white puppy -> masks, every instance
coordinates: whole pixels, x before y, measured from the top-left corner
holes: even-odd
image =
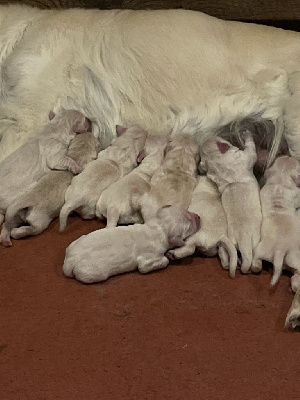
[[[186,134],[177,134],[172,139],[167,149],[166,155],[162,165],[155,172],[150,182],[151,186],[149,196],[152,200],[151,206],[148,197],[146,202],[141,201],[141,210],[144,220],[147,221],[155,215],[158,209],[166,205],[175,205],[187,209],[189,206],[193,191],[197,183],[197,164],[199,160],[199,155],[198,146],[192,137]]]
[[[137,165],[137,161],[144,148],[147,135],[147,132],[142,129],[138,126],[133,126],[129,128],[124,128],[117,125],[117,133],[119,137],[115,139],[111,146],[99,153],[97,160],[90,163],[81,174],[73,178],[72,182],[65,194],[65,203],[60,212],[60,230],[65,229],[68,216],[73,210],[77,211],[83,218],[88,219],[95,217],[96,208],[96,204],[102,192],[115,182],[133,170]]]
[[[253,174],[253,167],[256,161],[256,152],[255,145],[250,132],[246,132],[245,137],[245,151],[241,150],[219,137],[211,138],[206,141],[200,149],[201,161],[200,165],[202,170],[207,171],[207,175],[212,181],[216,183],[222,196],[222,203],[227,217],[228,225],[228,237],[236,246],[241,253],[242,259],[241,272],[248,273],[252,264],[254,250],[260,239],[260,229],[262,220],[259,193],[259,185]],[[231,270],[231,277],[235,273]]]
[[[144,194],[150,191],[150,181],[154,173],[162,163],[164,158],[165,150],[169,140],[169,135],[148,135],[145,145],[145,157],[140,165],[127,175],[113,184],[102,193],[96,205],[96,215],[100,218],[106,217],[107,221],[107,227],[115,227],[119,221],[120,224],[137,223],[142,223],[143,219],[141,215],[139,199]]]
[[[3,221],[5,212],[8,206],[23,192],[31,185],[52,169],[63,170],[69,170],[75,174],[82,171],[75,161],[66,155],[68,147],[71,141],[77,133],[87,132],[90,127],[90,123],[80,112],[73,110],[64,110],[55,116],[52,112],[49,114],[50,122],[27,142],[8,157],[1,163],[0,174],[0,185],[1,189],[0,198],[0,215],[1,213],[0,223]]]
[[[3,245],[7,246],[11,246],[10,236],[16,239],[29,235],[36,235],[45,230],[53,219],[57,217],[64,203],[65,193],[73,178],[73,174],[69,171],[50,171],[35,183],[32,184],[25,193],[16,199],[7,209],[0,239]],[[97,155],[100,150],[100,143],[90,131],[76,136],[71,142],[67,154],[67,156],[74,160],[83,169],[88,163],[97,158]],[[25,221],[28,225],[22,226]]]
[[[180,259],[188,256],[194,253],[196,249],[208,256],[214,257],[218,253],[221,260],[222,266],[227,269],[230,263],[230,274],[234,273],[237,267],[237,252],[235,247],[232,242],[228,239],[228,227],[226,215],[221,202],[221,195],[216,185],[205,176],[199,176],[197,185],[193,193],[190,205],[188,210],[199,215],[201,220],[201,227],[198,232],[191,236],[186,240],[186,244],[182,247],[169,251],[168,254],[171,258]]]
[[[198,215],[176,207],[165,207],[158,211],[157,217],[143,225],[137,224],[131,226],[110,228],[99,230],[83,236],[72,243],[67,249],[63,269],[64,274],[69,277],[73,277],[82,282],[87,283],[97,282],[105,280],[111,276],[131,271],[138,269],[140,273],[145,273],[165,267],[170,263],[165,255],[167,250],[176,246],[184,244],[184,239],[193,234],[200,228],[200,219]]]
[[[299,219],[296,214],[296,203],[300,193],[300,162],[288,156],[277,157],[272,167],[266,170],[265,175],[267,180],[265,186],[261,189],[260,194],[263,217],[261,231],[261,240],[255,250],[253,267],[256,271],[261,269],[261,260],[266,260],[274,264],[274,273],[271,282],[272,286],[276,284],[282,272],[283,264],[288,267],[300,271],[300,228]],[[291,281],[295,291],[298,278],[297,273]]]

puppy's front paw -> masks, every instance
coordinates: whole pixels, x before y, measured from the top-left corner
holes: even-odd
[[[286,320],[285,323],[285,329],[288,330],[293,331],[300,332],[300,313],[295,310],[295,311],[288,315]]]
[[[0,243],[5,247],[11,247],[12,245],[12,243],[9,237],[0,237]]]
[[[170,250],[166,252],[165,256],[170,260],[177,260],[176,256],[175,255],[175,250]]]

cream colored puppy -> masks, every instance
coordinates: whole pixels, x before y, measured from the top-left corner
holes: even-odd
[[[147,136],[147,132],[142,129],[138,126],[133,126],[129,128],[125,128],[117,125],[117,133],[119,137],[115,139],[111,146],[100,152],[97,159],[89,164],[81,174],[73,178],[72,182],[65,194],[65,203],[60,212],[60,230],[65,229],[68,216],[73,210],[79,213],[85,219],[90,219],[95,217],[96,209],[96,205],[102,192],[115,182],[133,170],[137,165],[137,160],[144,147]]]
[[[147,273],[154,270],[164,268],[170,263],[165,254],[170,248],[184,244],[184,239],[195,233],[200,227],[200,216],[177,207],[166,207],[159,210],[156,217],[143,225],[137,224],[131,226],[110,228],[99,230],[83,236],[72,243],[67,249],[63,267],[63,271],[66,276],[75,278],[80,281],[86,283],[90,283],[103,281],[107,279],[111,276],[131,271],[138,269],[140,273]]]
[[[222,204],[226,213],[228,224],[228,237],[235,245],[241,253],[242,259],[241,272],[248,273],[251,267],[253,258],[254,250],[260,239],[260,229],[262,220],[259,193],[259,185],[253,173],[253,167],[257,158],[255,146],[252,136],[250,132],[246,132],[245,137],[245,147],[244,152],[218,136],[207,140],[200,149],[201,162],[200,165],[202,170],[207,171],[207,177],[217,184],[218,188],[221,193]],[[231,276],[234,276],[234,271],[231,271]]]
[[[267,180],[265,186],[261,189],[260,194],[263,217],[261,231],[261,240],[255,250],[253,267],[256,271],[261,269],[261,260],[266,260],[274,264],[274,271],[271,283],[272,286],[276,284],[281,274],[284,265],[300,272],[300,228],[299,219],[296,214],[296,204],[300,191],[300,162],[297,160],[288,156],[283,156],[277,158],[272,166],[264,173]],[[292,280],[293,289],[296,290],[298,277],[296,273]]]
[[[5,246],[11,246],[10,236],[16,239],[29,235],[36,235],[45,230],[53,219],[57,217],[64,203],[65,193],[73,178],[73,174],[69,171],[50,171],[35,183],[31,185],[27,191],[13,202],[8,208],[5,217],[5,222],[3,225],[0,239]],[[90,131],[76,136],[71,142],[67,154],[67,156],[74,160],[80,168],[84,168],[91,161],[96,159],[100,148],[100,143]],[[25,222],[29,225],[22,226]]]
[[[185,245],[181,247],[168,252],[169,258],[180,259],[188,256],[194,253],[196,248],[205,255],[212,257],[219,254],[223,268],[227,269],[230,264],[230,274],[234,274],[237,267],[237,252],[235,247],[232,242],[228,239],[228,227],[226,215],[221,202],[221,195],[216,185],[206,176],[199,176],[197,185],[193,193],[190,205],[188,210],[199,215],[201,220],[201,227],[198,232],[188,238]]]
[[[167,149],[166,155],[162,165],[157,169],[152,178],[150,183],[151,187],[149,194],[152,201],[151,206],[148,197],[145,203],[141,198],[141,210],[144,220],[147,221],[155,215],[158,209],[166,205],[175,205],[187,209],[190,203],[193,191],[197,183],[197,166],[199,159],[199,155],[198,146],[192,137],[186,134],[177,134],[172,139]]]
[[[118,223],[122,224],[137,223],[143,223],[143,219],[140,210],[140,204],[139,200],[143,194],[149,192],[150,188],[150,181],[154,173],[162,163],[164,158],[165,150],[169,140],[169,135],[148,135],[145,145],[145,156],[140,165],[127,175],[110,186],[101,195],[96,206],[96,216],[102,219],[104,216],[107,220],[107,227],[115,227]]]
[[[90,127],[90,123],[79,111],[71,110],[64,110],[56,115],[52,112],[49,114],[50,122],[27,142],[8,157],[1,163],[0,172],[0,185],[1,189],[0,196],[0,223],[3,221],[6,210],[9,205],[33,183],[49,172],[53,169],[62,170],[69,170],[75,174],[81,172],[82,168],[71,158],[66,155],[68,147],[71,141],[77,133],[87,132]]]

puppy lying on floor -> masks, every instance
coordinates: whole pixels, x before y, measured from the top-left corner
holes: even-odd
[[[30,235],[36,235],[45,230],[53,219],[57,217],[64,203],[65,193],[73,178],[73,174],[69,171],[50,171],[35,183],[32,184],[24,194],[19,197],[7,208],[0,238],[0,242],[6,246],[11,246],[10,236],[16,239]],[[76,136],[71,142],[67,154],[67,156],[74,160],[80,168],[84,169],[89,162],[96,159],[100,148],[100,143],[90,131]],[[25,222],[30,225],[22,226]]]
[[[175,205],[187,209],[190,203],[193,191],[197,183],[196,174],[197,176],[197,165],[199,161],[199,153],[198,146],[192,137],[187,134],[177,134],[172,139],[168,147],[165,158],[161,167],[157,169],[152,178],[150,183],[151,187],[149,194],[152,201],[141,201],[141,210],[144,221],[151,219],[156,214],[158,209],[166,205]]]
[[[143,194],[149,192],[150,188],[150,181],[154,173],[163,162],[165,150],[169,140],[169,135],[148,135],[145,145],[145,157],[140,165],[127,175],[113,184],[102,193],[96,205],[96,216],[102,219],[104,216],[107,220],[107,227],[115,227],[118,223],[122,224],[137,223],[143,223],[143,219],[140,210],[140,204],[139,200]]]
[[[170,206],[158,210],[157,217],[143,225],[137,224],[131,226],[102,229],[81,237],[69,245],[67,249],[63,267],[63,271],[66,276],[74,278],[85,283],[90,283],[103,281],[114,275],[132,271],[137,269],[142,273],[147,273],[154,270],[165,268],[169,263],[165,253],[171,248],[184,245],[184,240],[188,237],[196,232],[200,227],[200,219],[198,215],[182,209],[178,207]]]
[[[59,114],[55,115],[52,111],[49,115],[50,122],[46,125],[35,135],[2,162],[0,170],[0,185],[1,189],[0,196],[0,223],[3,222],[5,212],[8,206],[33,183],[40,179],[44,175],[53,169],[60,170],[68,170],[75,174],[81,172],[82,168],[72,159],[66,155],[69,144],[76,134],[86,132],[90,130],[90,123],[79,111],[71,110],[62,110]]]
[[[230,274],[234,273],[237,267],[237,252],[235,247],[231,241],[227,237],[228,231],[228,227],[226,215],[221,202],[221,195],[216,185],[205,176],[199,176],[197,185],[193,193],[190,205],[188,210],[199,215],[201,219],[201,229],[196,233],[188,238],[185,245],[179,248],[169,251],[167,255],[172,259],[180,259],[188,256],[194,253],[196,249],[208,256],[212,257],[218,254],[220,258],[223,268],[227,269],[230,264]]]
[[[281,274],[284,265],[298,271],[300,271],[300,224],[296,212],[296,205],[300,192],[300,161],[287,156],[282,156],[277,158],[272,166],[264,173],[267,180],[265,186],[261,189],[260,194],[262,210],[262,215],[261,240],[255,250],[253,269],[258,272],[261,268],[261,260],[266,260],[274,263],[274,273],[271,282],[272,286],[276,284]],[[292,287],[295,292],[298,289],[299,279],[297,272],[292,279]]]
[[[253,167],[256,161],[256,152],[255,145],[250,132],[246,132],[245,137],[245,150],[243,151],[232,145],[219,137],[209,138],[200,148],[201,163],[200,164],[202,171],[207,171],[207,177],[217,184],[218,188],[221,193],[222,204],[226,213],[228,224],[228,237],[234,244],[241,253],[242,259],[241,272],[248,273],[252,264],[254,250],[260,239],[260,228],[262,219],[259,192],[259,186],[257,181],[253,174]],[[231,271],[231,276],[234,276],[234,271]]]
[[[74,210],[80,214],[85,219],[90,219],[95,217],[96,209],[96,204],[102,192],[115,182],[130,172],[137,166],[138,155],[143,151],[148,133],[138,126],[133,126],[129,128],[125,128],[118,126],[116,127],[118,136],[114,141],[111,146],[100,152],[97,159],[89,164],[81,174],[73,178],[71,185],[68,188],[65,195],[65,203],[60,212],[60,230],[64,230],[66,226],[68,215]]]

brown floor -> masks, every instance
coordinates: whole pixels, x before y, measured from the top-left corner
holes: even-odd
[[[103,284],[85,285],[63,277],[61,270],[66,246],[81,235],[98,228],[99,221],[84,222],[73,216],[66,232],[62,234],[57,231],[58,226],[56,222],[40,236],[14,242],[13,248],[0,248],[2,270],[0,288],[0,399],[5,400],[46,400],[59,399],[82,400],[226,400],[276,400],[300,398],[300,334],[283,332],[284,319],[292,301],[287,275],[281,278],[276,292],[270,293],[268,288],[270,273],[264,272],[259,276],[238,276],[235,280],[229,279],[226,271],[222,270],[217,259],[189,258],[162,271],[142,276],[138,272],[112,278]]]

